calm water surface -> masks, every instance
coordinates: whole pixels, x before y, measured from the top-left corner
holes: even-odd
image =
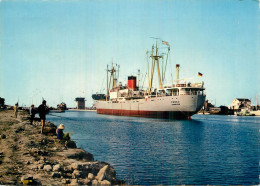
[[[72,132],[72,138],[77,142],[77,146],[82,148],[94,155],[95,160],[104,161],[113,165],[117,173],[117,178],[126,180],[130,184],[152,185],[159,184],[169,185],[178,184],[241,184],[245,185],[254,184],[259,184],[259,179],[260,171],[259,167],[260,153],[260,117],[217,116],[215,115],[194,115],[191,120],[186,121],[130,117],[126,117],[103,115],[99,115],[94,112],[86,112],[68,111],[65,113],[54,113],[59,117],[48,115],[47,119],[53,122],[57,125],[63,123],[66,127],[65,132]]]

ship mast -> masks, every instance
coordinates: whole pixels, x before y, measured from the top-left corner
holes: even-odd
[[[157,65],[158,75],[159,85],[160,89],[163,88],[161,78],[160,70],[159,63],[159,59],[163,57],[164,56],[159,56],[158,54],[157,41],[156,43],[156,54],[157,55],[153,56],[155,61],[156,61]]]
[[[111,88],[111,78],[112,80],[112,88],[118,87],[117,86],[117,81],[119,77],[119,70],[120,66],[116,64],[117,68],[118,67],[117,71],[116,69],[114,66],[113,62],[112,61],[111,68],[111,69],[108,68],[108,64],[107,66],[107,70],[106,68],[107,74],[107,88],[106,101],[108,101],[110,86]],[[110,77],[108,77],[109,75],[110,72]],[[117,75],[116,73],[117,72]]]
[[[108,64],[107,66],[107,70],[106,68],[107,74],[107,89],[106,100],[107,102],[109,92],[108,83]]]
[[[151,77],[149,77],[149,65],[148,60],[147,58],[148,72],[149,86],[148,90],[148,94],[152,93],[151,92],[153,80],[153,77],[155,69],[155,65],[157,66],[158,74],[159,88],[162,90],[165,79],[165,75],[168,58],[168,55],[170,50],[170,46],[169,46],[168,42],[162,41],[162,44],[168,45],[168,51],[165,64],[164,66],[164,58],[163,54],[160,55],[158,51],[157,40],[158,39],[162,40],[159,38],[154,38],[156,39],[155,48],[153,44],[152,49],[152,53],[150,57],[152,58],[151,73]],[[161,74],[160,67],[160,63],[159,65],[160,59],[162,59],[162,72]],[[155,53],[154,55],[154,51],[155,49]],[[147,56],[148,58],[148,55]]]

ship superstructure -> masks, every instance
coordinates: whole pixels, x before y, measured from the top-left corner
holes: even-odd
[[[116,69],[112,62],[111,68],[107,68],[107,90],[106,94],[93,94],[92,97],[98,114],[105,114],[125,116],[157,117],[158,118],[174,118],[187,119],[198,112],[203,107],[206,96],[204,92],[205,90],[203,82],[199,83],[183,82],[179,79],[179,71],[180,65],[176,64],[176,83],[172,83],[171,85],[164,85],[165,79],[165,74],[167,67],[168,57],[170,50],[170,45],[163,40],[162,43],[167,45],[167,53],[159,53],[157,43],[152,48],[151,53],[147,52],[148,82],[148,88],[145,90],[137,86],[137,80],[136,76],[129,76],[128,79],[127,85],[123,86],[122,83],[118,83],[119,75],[119,64]],[[154,75],[156,68],[157,70],[159,88],[153,87],[153,81]]]

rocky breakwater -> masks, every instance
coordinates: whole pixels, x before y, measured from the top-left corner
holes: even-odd
[[[31,126],[28,119],[28,115],[26,111],[19,112],[18,118],[15,118],[12,111],[0,111],[0,184],[23,184],[46,185],[59,185],[63,184],[70,185],[118,185],[123,184],[123,181],[116,179],[116,173],[113,167],[107,163],[98,161],[94,161],[93,155],[79,148],[76,148],[75,142],[70,142],[67,147],[56,139],[56,126],[50,122],[46,122],[45,135],[40,134],[40,129],[41,123],[37,120]]]

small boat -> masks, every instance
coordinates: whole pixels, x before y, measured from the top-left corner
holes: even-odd
[[[252,113],[250,114],[254,114],[256,116],[260,116],[260,110],[254,110],[250,112]]]
[[[252,111],[248,108],[242,108],[241,111],[236,113],[237,116],[255,116],[254,112],[253,114]]]

